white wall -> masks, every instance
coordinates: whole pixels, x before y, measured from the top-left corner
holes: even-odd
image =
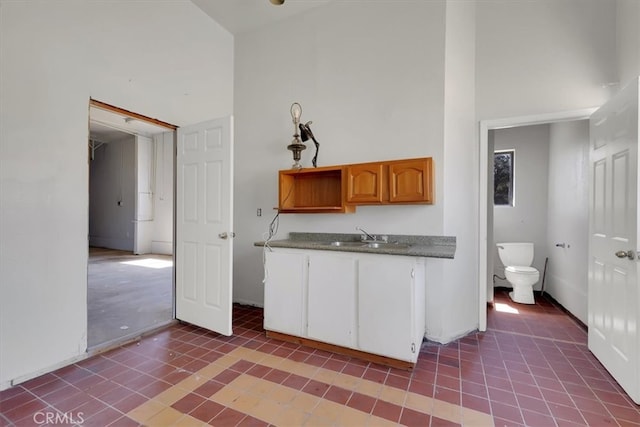
[[[622,88],[633,79],[640,75],[640,27],[638,24],[640,21],[640,2],[637,0],[616,0],[617,9],[616,24],[618,79]]]
[[[278,237],[283,238],[290,231],[352,231],[356,224],[377,232],[401,232],[415,234],[456,234],[461,263],[447,269],[438,260],[429,263],[432,283],[443,288],[439,302],[450,303],[449,294],[461,298],[444,317],[435,316],[441,323],[434,335],[464,330],[468,319],[458,312],[477,299],[477,249],[480,243],[474,221],[477,216],[478,188],[471,176],[477,176],[478,149],[470,142],[476,140],[465,126],[458,135],[452,123],[464,124],[469,107],[464,104],[463,95],[455,92],[457,82],[466,92],[468,102],[475,102],[476,119],[495,118],[578,109],[602,104],[612,91],[608,83],[616,79],[615,1],[583,0],[517,2],[500,0],[476,3],[475,20],[468,20],[473,5],[459,5],[455,2],[370,2],[365,9],[359,2],[336,2],[288,20],[236,38],[236,190],[240,196],[236,199],[235,300],[262,305],[262,279],[261,252],[251,244],[262,238],[273,215],[256,218],[256,207],[268,212],[277,203],[277,170],[291,166],[291,156],[285,149],[293,133],[289,111],[290,102],[297,101],[303,105],[303,120],[314,120],[312,127],[321,143],[320,165],[430,155],[436,160],[436,205],[429,207],[365,207],[350,215],[282,215]],[[475,51],[464,44],[468,36],[462,22],[471,30],[475,23]],[[475,71],[475,83],[468,83],[459,63]],[[303,154],[305,165],[309,165],[310,151]],[[463,132],[470,144],[461,141]]]
[[[90,163],[89,220],[89,242],[90,246],[132,251],[138,254],[150,253],[161,254],[173,254],[173,131],[154,135],[153,140],[149,138],[124,134],[123,139],[113,141],[99,147],[95,152],[94,158]],[[137,201],[135,192],[139,192]]]
[[[318,160],[319,166],[380,160],[432,156],[435,162],[436,202],[433,206],[381,206],[359,207],[355,214],[282,214],[277,238],[285,238],[290,231],[354,232],[358,224],[372,233],[443,235],[444,186],[443,141],[444,3],[440,1],[426,2],[372,2],[364,7],[360,2],[335,2],[254,32],[236,37],[235,112],[235,183],[234,300],[259,305],[263,305],[263,286],[262,251],[252,244],[262,239],[274,214],[272,208],[277,206],[277,171],[292,166],[291,152],[286,150],[294,132],[289,111],[292,102],[297,101],[303,106],[302,121],[313,120],[312,128],[321,145]],[[303,164],[310,167],[314,149],[312,143],[303,154]],[[265,216],[256,218],[256,208],[261,208]]]
[[[538,268],[541,280],[545,261],[548,255],[547,234],[547,212],[549,165],[549,125],[536,125],[501,129],[493,131],[495,151],[510,149],[515,149],[514,182],[514,206],[494,206],[493,238],[494,243],[503,242],[534,242],[534,258],[533,267]],[[504,277],[504,268],[497,254],[497,249],[494,245],[494,273]],[[495,278],[495,286],[510,286],[507,281]],[[542,280],[533,288],[540,289]]]
[[[615,89],[608,86],[610,82],[616,82],[618,78],[616,52],[616,0],[596,0],[528,1],[495,0],[477,2],[477,78],[476,85],[478,119],[490,119],[582,109],[603,104]],[[636,18],[633,28],[638,28]]]
[[[125,135],[122,139],[104,144],[95,150],[94,157],[90,162],[89,215],[89,244],[92,246],[131,251],[134,245],[135,191],[135,137],[131,135]]]
[[[133,253],[138,255],[151,253],[151,246],[154,216],[153,194],[154,180],[153,174],[154,168],[153,158],[154,146],[153,140],[149,137],[136,134],[135,139],[135,189],[134,238]]]
[[[547,234],[549,260],[545,290],[569,311],[586,324],[587,320],[588,222],[588,193],[589,121],[574,121],[550,124],[549,168],[549,190]],[[567,248],[556,247],[555,243],[567,243]]]
[[[90,97],[181,126],[231,114],[233,110],[233,37],[189,1],[158,2],[84,1],[67,0],[19,2],[0,0],[0,192],[2,199],[0,206],[0,333],[0,387],[50,369],[83,354],[86,349],[87,316],[86,312],[88,209],[88,102]]]
[[[477,186],[479,171],[478,129],[475,117],[475,61],[475,31],[476,7],[473,2],[447,1],[446,13],[444,135],[444,188],[440,198],[444,205],[443,234],[456,236],[457,247],[454,260],[429,260],[428,265],[441,264],[443,271],[443,280],[429,274],[427,286],[431,294],[427,296],[427,311],[430,320],[427,324],[427,337],[435,341],[446,342],[465,334],[478,326],[478,196],[468,190]],[[440,323],[433,321],[433,312],[439,317]]]
[[[153,231],[151,245],[151,252],[157,254],[173,254],[173,174],[174,146],[174,132],[166,132],[160,134],[154,135],[154,162],[155,166],[154,203],[154,212]]]

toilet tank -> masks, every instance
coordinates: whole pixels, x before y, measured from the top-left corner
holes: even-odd
[[[534,255],[534,244],[530,242],[519,242],[515,243],[497,243],[499,257],[504,266],[531,266]]]

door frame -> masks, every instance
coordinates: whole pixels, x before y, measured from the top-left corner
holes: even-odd
[[[493,190],[489,188],[489,169],[491,157],[489,151],[489,131],[494,130],[515,127],[563,122],[589,119],[592,113],[596,111],[597,107],[583,109],[524,116],[519,116],[496,119],[483,120],[479,122],[480,129],[479,134],[480,151],[479,156],[479,169],[480,173],[479,180],[479,232],[478,251],[479,255],[478,274],[479,279],[478,296],[479,310],[478,329],[485,332],[487,328],[487,303],[493,301],[493,287],[490,278],[493,273],[493,253],[489,251],[489,240],[488,230],[494,225],[489,223],[489,218],[493,217],[487,213],[494,206],[489,206],[489,197]]]
[[[172,247],[172,260],[173,264],[172,281],[172,321],[175,321],[176,309],[175,291],[176,283],[176,252],[175,248],[176,244],[176,219],[177,205],[176,201],[177,185],[176,173],[177,165],[177,132],[178,126],[125,109],[94,99],[90,97],[88,107],[88,119],[91,120],[90,111],[92,107],[104,110],[164,128],[169,132],[173,132],[172,166],[173,174],[172,190],[173,194],[172,221],[172,234],[173,238]],[[125,336],[122,341],[117,343],[111,342],[106,343],[104,349],[101,344],[91,348],[87,346],[86,353],[90,354],[96,354],[107,349],[121,345],[129,339]],[[159,328],[155,326],[146,332]],[[87,271],[88,269],[88,258],[87,260]],[[144,333],[145,331],[139,332]]]

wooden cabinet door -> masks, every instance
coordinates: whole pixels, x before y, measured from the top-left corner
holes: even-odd
[[[307,278],[307,255],[301,252],[283,252],[275,250],[266,254],[266,265],[264,289],[264,329],[303,337],[304,313],[304,298],[306,294]]]
[[[389,183],[390,187],[389,202],[394,203],[409,203],[414,202],[433,203],[432,176],[432,165],[431,158],[392,162],[389,163]]]
[[[339,254],[327,253],[309,254],[309,269],[307,323],[307,333],[309,338],[327,343],[335,344],[346,347],[355,347],[356,301],[356,272],[357,258],[346,253]]]
[[[358,346],[360,350],[411,362],[416,362],[421,342],[415,342],[415,297],[414,293],[415,261],[410,258],[373,255],[360,258],[358,268],[359,281],[358,288]]]
[[[347,203],[382,203],[383,193],[383,165],[380,163],[374,163],[370,164],[358,164],[347,166]]]

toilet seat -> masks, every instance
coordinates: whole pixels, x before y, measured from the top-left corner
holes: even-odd
[[[526,275],[527,274],[531,275],[538,274],[538,270],[532,267],[526,266],[509,266],[504,269],[509,272],[513,273]]]

